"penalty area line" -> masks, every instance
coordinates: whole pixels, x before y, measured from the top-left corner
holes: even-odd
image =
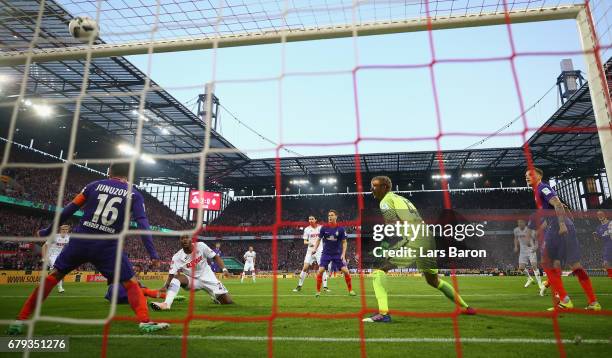
[[[554,339],[518,338],[490,338],[468,337],[461,337],[461,342],[466,343],[507,344],[555,344],[558,342]],[[376,343],[456,343],[455,338],[423,337],[405,337],[403,338],[366,338],[365,342]],[[273,341],[304,342],[359,342],[360,338],[322,337],[294,337],[274,336]],[[190,335],[186,338],[192,340],[231,341],[268,341],[268,336],[212,336]],[[109,335],[108,339],[182,339],[183,335]],[[600,339],[580,339],[579,344],[612,344],[612,340]],[[70,338],[83,339],[92,339],[102,338],[102,335],[71,335]],[[562,339],[563,344],[579,343],[572,339]]]

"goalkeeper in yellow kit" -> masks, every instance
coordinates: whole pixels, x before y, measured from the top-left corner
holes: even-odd
[[[465,314],[476,314],[475,310],[467,305],[451,284],[440,279],[438,273],[436,259],[432,257],[421,257],[417,254],[417,257],[392,257],[381,268],[373,271],[373,286],[378,303],[379,313],[362,320],[366,322],[386,323],[392,321],[389,313],[386,283],[386,272],[390,269],[400,267],[406,267],[414,263],[425,278],[429,285],[439,290],[453,303],[457,302],[462,307]],[[384,176],[377,176],[371,180],[371,190],[373,195],[380,203],[380,207],[386,224],[394,224],[398,222],[417,225],[423,221],[414,205],[407,199],[391,192],[392,185],[391,178]],[[435,238],[428,234],[418,233],[415,237],[411,238],[405,236],[388,248],[397,249],[404,247],[416,250],[417,253],[435,248]]]

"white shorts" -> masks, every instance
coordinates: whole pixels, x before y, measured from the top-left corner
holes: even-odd
[[[316,253],[312,255],[312,248],[308,246],[306,255],[304,260],[304,264],[312,265],[314,262],[319,263],[321,259],[322,252],[322,248],[320,246],[318,249]]]
[[[210,266],[206,266],[202,275],[194,278],[193,283],[193,290],[205,290],[210,295],[215,297],[221,295],[228,293],[228,291],[224,285],[218,280],[216,276],[211,269]],[[192,280],[190,276],[186,275],[188,282],[188,288],[191,289],[192,287]]]
[[[253,272],[255,270],[254,265],[253,263],[245,263],[244,268],[243,272],[244,271],[245,272],[249,271]]]
[[[524,265],[531,264],[532,267],[537,267],[537,256],[536,251],[532,250],[529,250],[525,251],[521,250],[519,256],[519,265]]]

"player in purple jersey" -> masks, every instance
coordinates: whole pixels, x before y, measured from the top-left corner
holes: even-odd
[[[349,295],[354,296],[357,294],[352,290],[352,280],[346,264],[346,260],[347,238],[345,228],[337,225],[337,219],[338,215],[337,211],[332,209],[328,213],[328,224],[321,227],[318,238],[312,250],[312,254],[315,255],[319,246],[323,240],[323,249],[317,277],[317,288],[316,297],[320,296],[321,289],[323,278],[323,274],[327,269],[330,262],[334,268],[342,270],[346,282]]]
[[[594,239],[600,239],[604,240],[604,253],[603,257],[604,263],[604,267],[606,268],[608,277],[612,279],[612,221],[608,220],[606,214],[602,211],[597,211],[597,217],[600,222],[600,225],[593,234]]]
[[[572,221],[568,215],[567,208],[560,200],[553,188],[542,181],[543,171],[538,168],[528,169],[525,174],[527,184],[535,190],[536,205],[543,210],[539,211],[536,215],[536,219],[532,221],[530,229],[535,229],[540,225],[545,225],[544,240],[542,251],[542,265],[554,292],[559,295],[559,302],[549,310],[560,309],[573,309],[573,304],[566,292],[561,277],[561,270],[563,265],[568,264],[577,278],[588,299],[588,306],[584,309],[593,310],[601,310],[601,306],[596,299],[589,276],[580,264],[580,250],[576,235],[576,230]]]
[[[209,260],[212,271],[216,273],[221,273],[221,269],[215,260]],[[223,254],[220,248],[221,246],[222,245],[218,242],[217,242],[214,249],[212,249],[219,258],[223,257]]]
[[[109,179],[98,180],[87,185],[61,212],[59,225],[64,222],[80,209],[84,212],[79,224],[74,228],[73,233],[83,233],[95,235],[108,234],[118,236],[123,229],[129,188],[128,177],[129,163],[111,164]],[[118,242],[116,238],[102,239],[92,239],[76,238],[71,240],[58,257],[52,270],[42,283],[42,300],[46,299],[53,287],[67,274],[81,265],[90,262],[111,282],[114,277]],[[147,303],[127,256],[124,252],[120,263],[119,280],[127,292],[128,300],[140,323],[139,328],[142,332],[149,333],[168,328],[169,324],[150,322]],[[149,224],[145,213],[144,198],[133,186],[131,196],[131,219],[136,222],[140,230],[149,230]],[[20,334],[23,330],[24,323],[36,307],[39,288],[38,286],[25,302],[19,314],[16,322],[9,327],[8,334]],[[154,247],[150,233],[140,236],[155,265],[159,258]],[[52,229],[52,225],[36,233],[40,237],[48,236]]]

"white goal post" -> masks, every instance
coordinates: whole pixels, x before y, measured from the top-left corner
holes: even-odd
[[[587,77],[592,106],[595,117],[600,144],[608,182],[608,187],[612,189],[612,120],[610,95],[607,80],[600,57],[596,35],[592,18],[587,8],[585,8],[578,13],[576,18],[585,58]]]
[[[316,40],[412,32],[427,31],[429,26],[434,30],[497,25],[504,25],[509,21],[514,24],[531,22],[575,19],[584,8],[581,4],[554,7],[512,11],[470,14],[463,16],[438,16],[429,20],[423,18],[355,24],[344,24],[325,27],[314,27],[302,29],[287,29],[280,31],[250,32],[240,34],[151,41],[133,42],[118,44],[101,44],[89,46],[47,48],[24,51],[0,52],[0,66],[23,65],[29,57],[32,62],[41,62],[85,59],[89,52],[92,58],[146,54],[151,50],[156,53],[174,52],[218,48]]]

